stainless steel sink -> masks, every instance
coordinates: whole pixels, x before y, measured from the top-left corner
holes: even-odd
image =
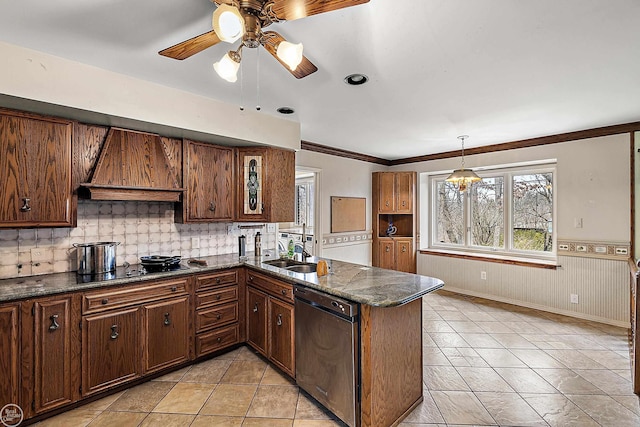
[[[304,262],[288,259],[279,259],[262,262],[265,264],[295,272],[302,273],[311,273],[317,271],[317,264],[313,263]]]
[[[290,271],[301,273],[313,273],[317,271],[317,264],[311,263],[306,263],[304,264],[296,265],[285,268]]]

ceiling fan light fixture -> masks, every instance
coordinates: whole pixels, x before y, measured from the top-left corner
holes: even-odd
[[[295,44],[285,41],[281,41],[278,45],[276,52],[279,59],[280,59],[293,71],[295,71],[298,65],[302,62],[303,56],[303,47],[302,43]]]
[[[235,52],[232,51],[227,53],[217,62],[212,65],[217,74],[223,79],[231,83],[237,82],[237,73],[240,66],[240,59],[239,55]]]
[[[245,24],[244,19],[240,12],[236,7],[224,3],[219,5],[213,14],[212,21],[213,30],[221,40],[230,43],[232,43],[239,39],[244,35],[245,29]]]
[[[453,171],[445,180],[445,181],[453,183],[457,185],[460,192],[464,192],[469,186],[476,182],[480,181],[481,179],[473,170],[469,169],[465,169],[464,152],[464,141],[469,135],[463,135],[458,137],[461,141],[462,147],[462,151],[461,155],[462,163],[461,168]]]

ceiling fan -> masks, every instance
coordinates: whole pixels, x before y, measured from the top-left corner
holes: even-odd
[[[274,31],[262,31],[270,24],[287,20],[292,20],[366,3],[370,0],[210,0],[218,6],[212,15],[213,30],[187,40],[160,51],[159,54],[174,59],[183,60],[223,41],[233,43],[241,38],[241,43],[237,50],[226,53],[220,61],[214,64],[214,68],[219,75],[227,81],[234,82],[240,64],[242,47],[257,48],[261,45],[294,76],[299,79],[307,76],[317,71],[317,67],[302,55],[302,44],[295,44],[287,42],[282,35]]]

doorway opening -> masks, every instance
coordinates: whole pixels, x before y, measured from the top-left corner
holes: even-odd
[[[304,250],[308,255],[315,256],[320,256],[321,249],[318,244],[320,232],[317,213],[319,208],[318,198],[319,190],[318,186],[320,170],[316,169],[296,166],[295,189],[295,213],[293,222],[278,223],[278,230],[277,249],[278,255],[289,253],[289,246],[293,241],[294,252],[302,254]]]

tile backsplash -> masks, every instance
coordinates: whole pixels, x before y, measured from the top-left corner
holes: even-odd
[[[261,231],[263,251],[276,250],[276,233],[267,233],[266,227],[259,228],[241,229],[235,223],[174,224],[174,204],[166,202],[123,202],[79,200],[77,228],[0,229],[0,279],[77,270],[74,243],[108,242],[121,242],[116,251],[117,255],[116,264],[121,265],[125,262],[138,265],[140,256],[155,255],[178,255],[184,258],[233,253],[238,251],[238,236],[244,234],[247,238],[247,251],[253,250],[255,232]]]

